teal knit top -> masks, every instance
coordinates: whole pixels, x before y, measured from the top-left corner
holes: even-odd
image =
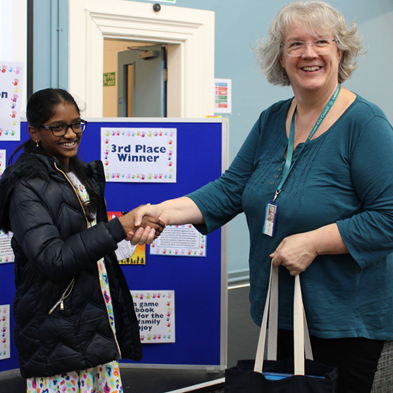
[[[393,339],[393,130],[382,110],[359,96],[346,111],[325,133],[308,143],[298,158],[302,144],[297,145],[292,158],[297,161],[276,201],[278,205],[276,228],[274,238],[262,234],[265,206],[273,198],[281,176],[285,161],[284,156],[288,141],[285,127],[286,117],[291,100],[276,103],[261,114],[230,167],[219,179],[188,195],[197,205],[204,216],[205,224],[197,227],[201,232],[207,234],[222,226],[241,212],[245,213],[250,233],[250,290],[251,316],[260,325],[266,296],[271,260],[269,256],[283,239],[290,235],[313,230],[332,223],[337,223],[340,233],[350,254],[318,256],[304,273],[300,274],[305,307],[311,334],[323,338],[363,337],[373,339]],[[280,267],[279,317],[279,328],[292,329],[292,305],[294,279],[285,268]]]

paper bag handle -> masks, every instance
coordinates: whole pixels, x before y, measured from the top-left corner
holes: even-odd
[[[265,351],[266,335],[268,335],[267,360],[277,360],[277,342],[278,320],[278,285],[279,269],[272,264],[270,273],[269,284],[261,326],[257,351],[254,370],[256,372],[262,373],[264,352]],[[313,360],[311,345],[303,302],[299,275],[295,276],[294,299],[294,375],[305,375],[305,352],[307,359]],[[269,316],[269,330],[267,334],[267,328],[268,314]]]

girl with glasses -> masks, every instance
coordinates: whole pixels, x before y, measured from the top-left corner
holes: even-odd
[[[133,223],[135,210],[118,219],[108,220],[104,197],[105,177],[101,160],[86,164],[78,158],[77,153],[86,124],[73,97],[63,89],[46,89],[37,92],[30,98],[27,107],[28,130],[31,137],[18,150],[23,149],[15,164],[8,166],[0,181],[0,229],[13,232],[12,245],[15,256],[15,272],[16,294],[13,307],[15,321],[14,340],[17,347],[21,374],[27,379],[27,392],[56,392],[60,390],[87,392],[121,392],[122,388],[117,359],[124,358],[138,360],[142,357],[138,325],[129,288],[115,255],[119,241],[132,239],[132,243],[151,243],[165,226],[159,219],[149,218],[136,228]]]

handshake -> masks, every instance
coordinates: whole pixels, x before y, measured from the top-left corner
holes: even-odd
[[[150,205],[142,205],[119,218],[120,221],[127,235],[126,240],[131,241],[132,245],[141,244],[139,245],[147,244],[151,244],[163,231],[166,225],[164,221],[151,215],[147,215],[149,212],[142,208],[149,206]]]
[[[161,233],[164,229],[166,225],[199,224],[204,223],[204,219],[200,210],[193,200],[187,197],[182,197],[174,199],[168,200],[155,205],[148,204],[140,206],[119,219],[122,224],[127,236],[126,240],[130,240],[133,245],[138,244],[151,244]]]

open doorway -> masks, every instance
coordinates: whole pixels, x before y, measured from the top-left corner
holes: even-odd
[[[103,65],[104,69],[103,90],[103,117],[167,117],[167,44],[147,43],[124,40],[104,39],[104,60]]]
[[[85,117],[102,117],[104,105],[103,81],[104,67],[104,44],[107,39],[129,42],[167,44],[168,77],[167,92],[167,117],[178,117],[199,118],[214,114],[214,12],[180,7],[161,5],[161,12],[154,12],[152,4],[130,1],[110,0],[69,0],[69,23],[72,27],[69,31],[69,91],[86,105]]]

